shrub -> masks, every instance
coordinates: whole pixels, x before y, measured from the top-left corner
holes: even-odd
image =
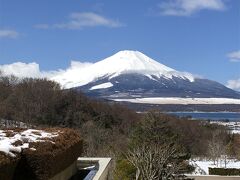
[[[125,159],[120,159],[122,160],[118,160],[116,166],[114,178],[116,180],[130,180],[135,178],[135,175],[136,169],[129,161]]]
[[[209,175],[220,175],[225,176],[223,175],[228,176],[240,176],[240,169],[230,168],[227,169],[223,168],[209,168]]]

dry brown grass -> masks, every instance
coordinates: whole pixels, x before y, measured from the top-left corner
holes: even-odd
[[[15,142],[11,145],[15,146],[19,146],[23,145],[23,142],[19,140]]]

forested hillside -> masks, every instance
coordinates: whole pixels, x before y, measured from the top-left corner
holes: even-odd
[[[18,121],[34,125],[34,124],[49,125],[51,126],[58,125],[78,128],[85,122],[92,120],[97,122],[99,121],[104,127],[108,127],[111,125],[120,125],[123,121],[127,121],[128,124],[137,119],[136,113],[118,105],[110,105],[95,101],[88,98],[81,93],[72,89],[68,90],[61,90],[59,84],[45,79],[24,79],[20,80],[15,77],[1,77],[0,82],[0,107],[1,105],[0,114],[1,118]]]
[[[221,140],[221,147],[229,147],[228,153],[232,155],[239,155],[239,137],[228,134],[226,128],[218,125],[212,125],[207,122],[201,121],[191,121],[186,118],[179,118],[174,116],[166,115],[156,111],[151,111],[146,114],[138,114],[121,105],[98,101],[90,99],[80,92],[73,89],[66,90],[62,90],[58,83],[44,79],[18,79],[15,77],[8,77],[0,76],[0,119],[5,119],[19,122],[23,122],[30,126],[37,126],[52,127],[53,126],[76,128],[85,140],[84,155],[89,156],[111,156],[114,160],[114,175],[115,179],[131,179],[135,176],[137,167],[135,154],[139,153],[153,153],[158,160],[164,151],[172,154],[165,154],[166,162],[172,164],[173,169],[162,169],[161,173],[165,176],[167,171],[171,172],[174,174],[183,172],[190,169],[185,161],[192,156],[209,156],[209,145],[213,140],[217,142]]]

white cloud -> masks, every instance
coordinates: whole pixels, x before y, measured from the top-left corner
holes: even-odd
[[[240,50],[232,52],[228,54],[227,55],[227,56],[230,60],[232,62],[240,62]]]
[[[240,77],[239,79],[233,80],[229,80],[227,84],[227,88],[228,87],[235,90],[240,91]]]
[[[17,38],[19,35],[19,33],[13,30],[1,29],[0,30],[0,39],[3,38]]]
[[[10,64],[0,65],[0,70],[3,74],[8,76],[9,75],[13,75],[20,78],[28,77],[37,78],[49,77],[54,74],[58,72],[56,71],[50,71],[48,72],[40,71],[39,64],[35,63],[36,62],[28,63],[17,62]]]
[[[51,71],[41,71],[38,64],[34,62],[30,63],[17,62],[10,64],[0,65],[0,71],[5,75],[10,76],[8,75],[13,75],[20,78],[50,78],[63,72],[64,72],[63,70]]]
[[[20,62],[15,62],[17,63],[2,65],[0,65],[0,71],[5,75],[14,75],[18,77],[37,77],[41,74],[39,69],[39,65],[35,63],[30,63],[28,64]]]
[[[84,63],[77,61],[71,61],[71,63],[69,67],[64,70],[61,69],[52,71],[42,71],[37,63],[34,62],[30,63],[17,62],[10,64],[8,64],[0,65],[0,72],[7,76],[12,75],[13,75],[20,78],[47,78],[51,79],[51,78],[64,73],[70,70],[76,70],[78,71],[92,64],[93,63],[85,62]]]
[[[189,16],[202,10],[216,10],[221,11],[225,9],[226,8],[224,3],[223,0],[168,0],[165,2],[163,2],[158,5],[161,11],[161,14],[165,15],[176,16]]]
[[[70,14],[69,19],[67,22],[52,24],[53,25],[45,24],[41,24],[35,25],[35,28],[44,29],[54,28],[65,29],[82,29],[86,27],[94,27],[99,26],[110,27],[114,28],[123,26],[125,25],[116,20],[111,19],[95,13],[91,12],[85,12],[83,13],[74,13]]]

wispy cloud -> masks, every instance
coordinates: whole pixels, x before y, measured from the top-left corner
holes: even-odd
[[[228,54],[227,55],[227,56],[230,60],[232,62],[240,62],[240,50],[232,52]]]
[[[36,28],[39,29],[49,29],[51,27],[47,24],[38,24],[33,26]]]
[[[226,7],[223,1],[224,0],[168,0],[157,5],[160,9],[160,14],[164,15],[175,16],[189,16],[202,10],[212,10],[221,11],[225,9],[226,9]]]
[[[0,29],[0,39],[3,38],[16,38],[20,35],[19,34],[17,31],[6,29]]]
[[[41,24],[35,25],[35,28],[44,29],[54,28],[61,29],[82,29],[86,27],[95,27],[99,26],[110,27],[115,28],[124,26],[125,25],[117,20],[111,19],[93,12],[84,12],[82,13],[71,13],[69,16],[69,17],[68,21],[62,23],[48,24]]]
[[[240,77],[239,79],[233,80],[229,80],[227,83],[227,87],[228,87],[237,91],[240,91]]]

